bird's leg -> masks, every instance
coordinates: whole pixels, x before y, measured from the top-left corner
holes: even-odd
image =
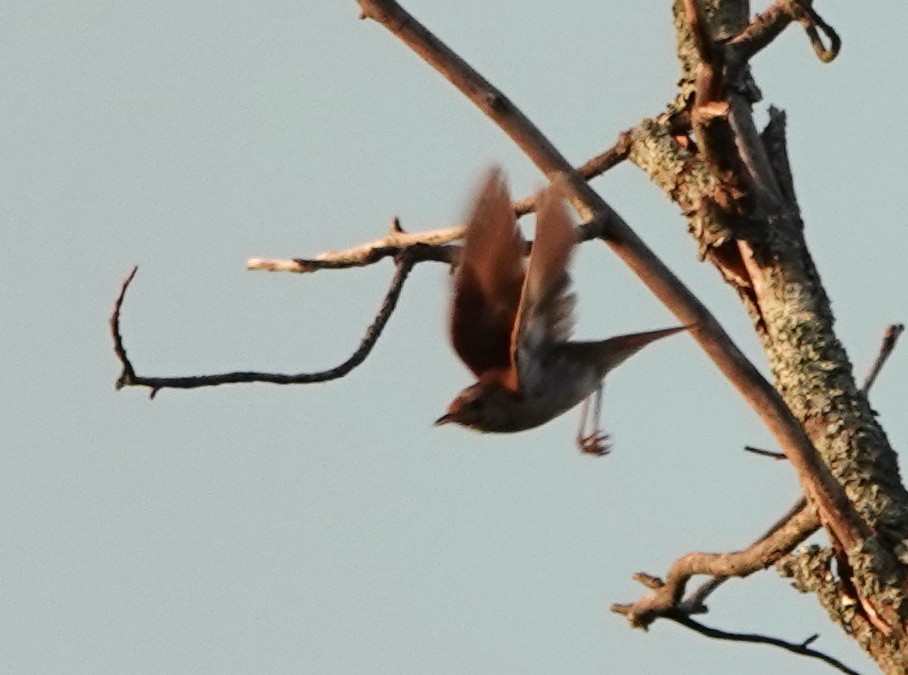
[[[610,447],[608,441],[609,435],[599,428],[603,386],[601,382],[596,391],[584,400],[583,407],[581,413],[581,419],[577,437],[577,443],[582,452],[601,456],[609,453]],[[593,414],[590,416],[590,401],[593,397]]]

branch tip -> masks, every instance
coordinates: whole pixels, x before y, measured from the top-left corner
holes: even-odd
[[[665,584],[661,578],[642,572],[637,572],[632,578],[646,587],[652,590],[663,588]]]
[[[879,351],[866,376],[861,390],[866,396],[873,385],[886,362],[894,350],[899,338],[905,330],[904,324],[899,323],[888,326],[884,334]]]
[[[770,458],[778,460],[786,460],[787,458],[785,454],[779,452],[771,451],[751,446],[744,446],[744,451]]]
[[[133,383],[135,373],[126,351],[120,329],[120,316],[126,293],[136,274],[138,268],[136,264],[124,278],[121,283],[119,291],[114,303],[111,315],[109,320],[109,324],[114,345],[114,352],[121,365],[121,373],[115,384],[116,391]]]

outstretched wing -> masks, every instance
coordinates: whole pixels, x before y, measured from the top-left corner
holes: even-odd
[[[524,243],[517,226],[507,187],[499,167],[493,167],[486,175],[473,205],[455,278],[450,330],[452,343],[457,354],[477,377],[490,370],[509,368],[511,363],[510,346],[524,275],[523,251]]]
[[[573,224],[565,203],[566,188],[564,177],[559,176],[537,198],[537,215],[536,234],[521,295],[517,318],[512,336],[511,357],[520,387],[532,389],[541,376],[538,367],[542,357],[553,345],[567,341],[573,328],[574,295],[570,291],[570,278],[567,271],[576,237]]]

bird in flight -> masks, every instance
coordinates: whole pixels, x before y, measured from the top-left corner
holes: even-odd
[[[478,431],[509,433],[540,426],[584,401],[577,441],[582,452],[600,455],[608,453],[608,436],[599,427],[604,375],[649,343],[684,330],[686,326],[618,336],[598,341],[570,341],[575,300],[567,270],[577,235],[565,204],[565,177],[559,176],[537,197],[536,235],[527,266],[524,262],[525,243],[517,226],[506,182],[499,167],[489,170],[475,199],[454,279],[450,334],[454,350],[478,380],[461,392],[435,424],[456,423]],[[595,400],[590,414],[590,399]]]

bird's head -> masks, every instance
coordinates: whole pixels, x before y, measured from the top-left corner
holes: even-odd
[[[481,381],[463,390],[450,404],[446,413],[435,421],[436,426],[453,423],[483,432],[506,432],[515,430],[512,418],[514,392],[494,383]]]

